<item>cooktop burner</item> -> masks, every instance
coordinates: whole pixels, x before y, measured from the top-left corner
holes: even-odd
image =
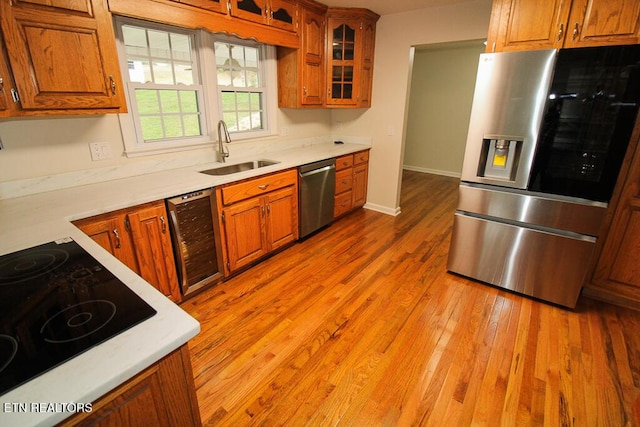
[[[0,395],[124,331],[154,315],[157,312],[69,237],[35,247],[0,256]]]

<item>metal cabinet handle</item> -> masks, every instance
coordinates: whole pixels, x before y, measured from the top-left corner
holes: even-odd
[[[560,26],[558,33],[557,41],[560,42],[562,40],[564,33],[564,24],[561,23]]]
[[[110,87],[112,95],[115,96],[116,94],[116,84],[113,75],[109,75]]]
[[[162,228],[162,232],[163,234],[166,233],[166,221],[164,217],[164,216],[161,215],[159,218],[161,222]]]
[[[579,31],[579,24],[577,21],[574,26],[574,28],[572,34],[572,38],[574,41],[578,37]]]
[[[119,249],[121,246],[121,241],[119,233],[117,229],[115,229],[114,228],[113,233],[116,239],[116,249]]]
[[[267,214],[270,215],[270,204],[267,204]]]
[[[268,188],[269,186],[269,184],[262,184],[264,185],[260,185],[257,187],[261,190],[264,190]]]

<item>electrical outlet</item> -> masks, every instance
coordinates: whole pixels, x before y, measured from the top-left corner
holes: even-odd
[[[93,161],[97,161],[111,159],[112,157],[110,145],[108,142],[97,142],[89,144],[91,155]]]

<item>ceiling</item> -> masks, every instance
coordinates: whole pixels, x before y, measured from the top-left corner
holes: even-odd
[[[320,0],[318,1],[331,7],[351,7],[366,8],[371,10],[380,15],[385,15],[389,14],[405,12],[413,10],[447,5],[469,1],[470,0]]]

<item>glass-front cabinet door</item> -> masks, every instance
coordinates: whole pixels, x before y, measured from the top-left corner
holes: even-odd
[[[337,19],[329,18],[329,33],[330,39],[328,45],[328,53],[327,58],[329,63],[328,70],[328,91],[327,104],[336,105],[353,105],[357,103],[357,88],[355,85],[358,80],[359,49],[357,49],[357,43],[360,43],[360,31],[359,33],[360,20],[354,19]]]

